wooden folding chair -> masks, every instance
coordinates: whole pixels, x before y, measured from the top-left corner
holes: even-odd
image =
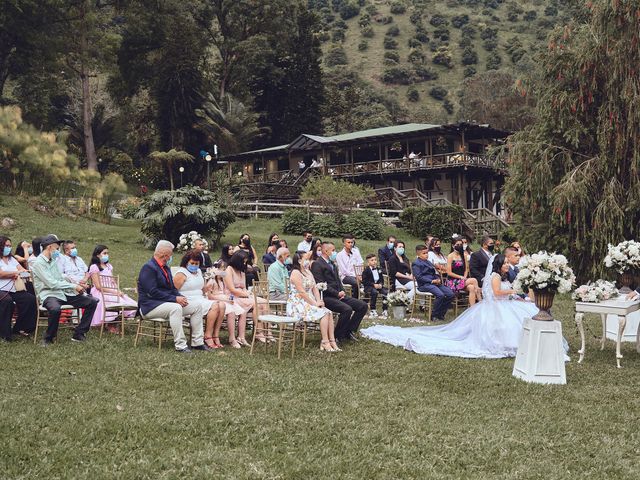
[[[35,298],[36,304],[36,323],[34,333],[34,343],[37,343],[38,339],[38,332],[40,328],[44,328],[46,330],[48,327],[48,320],[49,314],[47,309],[42,304],[39,297],[36,292]],[[62,312],[71,312],[70,316],[66,318],[67,322],[59,322],[58,331],[63,330],[71,330],[75,328],[79,322],[81,314],[79,309],[71,305],[62,305],[61,308]],[[62,321],[62,315],[60,319]]]
[[[100,330],[100,338],[102,337],[107,319],[107,313],[116,313],[116,318],[110,322],[120,322],[120,335],[124,338],[125,330],[125,312],[137,311],[137,305],[124,302],[119,294],[120,290],[119,285],[119,276],[112,276],[100,275],[99,278],[100,285],[94,285],[100,292],[102,302],[101,303],[103,321]]]

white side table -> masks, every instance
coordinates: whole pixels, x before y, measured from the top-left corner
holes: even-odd
[[[604,301],[599,303],[581,302],[576,302],[575,307],[575,319],[581,338],[581,348],[578,352],[580,355],[578,363],[582,363],[586,350],[584,329],[583,322],[585,313],[593,313],[600,314],[602,323],[603,330],[601,342],[601,350],[604,350],[604,346],[606,339],[606,323],[607,315],[614,315],[618,316],[618,332],[616,342],[616,355],[617,367],[621,368],[620,361],[623,357],[620,350],[622,335],[627,322],[627,315],[633,312],[640,310],[640,303],[636,300],[626,300],[623,298]],[[636,348],[640,353],[640,328],[636,334]]]

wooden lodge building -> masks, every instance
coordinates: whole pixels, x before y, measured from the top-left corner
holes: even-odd
[[[324,174],[358,183],[364,183],[376,189],[379,207],[400,207],[402,197],[418,198],[425,204],[457,204],[467,209],[485,209],[496,214],[501,214],[500,193],[506,173],[506,164],[487,153],[489,147],[502,143],[509,133],[489,126],[467,123],[440,125],[410,123],[401,125],[367,130],[332,136],[302,134],[289,144],[226,156],[219,160],[228,162],[229,175],[243,175],[247,180],[242,186],[242,195],[246,200],[279,201],[295,199],[306,181],[312,176]]]

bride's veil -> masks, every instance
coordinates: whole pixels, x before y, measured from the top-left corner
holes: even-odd
[[[485,275],[483,278],[482,294],[484,300],[494,300],[495,297],[491,283],[491,276],[493,268],[493,261],[497,255],[490,256],[490,258],[486,268]]]

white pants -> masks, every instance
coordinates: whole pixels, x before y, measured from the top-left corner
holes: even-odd
[[[404,289],[407,293],[409,297],[409,298],[412,302],[415,295],[415,283],[414,281],[410,281],[406,284],[403,285],[397,278],[395,283],[396,289]]]
[[[190,315],[190,321],[192,338],[191,347],[203,345],[204,341],[204,334],[202,304],[201,302],[195,302],[189,303],[185,308],[176,303],[168,302],[160,305],[142,316],[145,318],[161,318],[169,320],[170,325],[173,333],[175,346],[176,350],[183,350],[188,347],[182,324],[184,316]]]

